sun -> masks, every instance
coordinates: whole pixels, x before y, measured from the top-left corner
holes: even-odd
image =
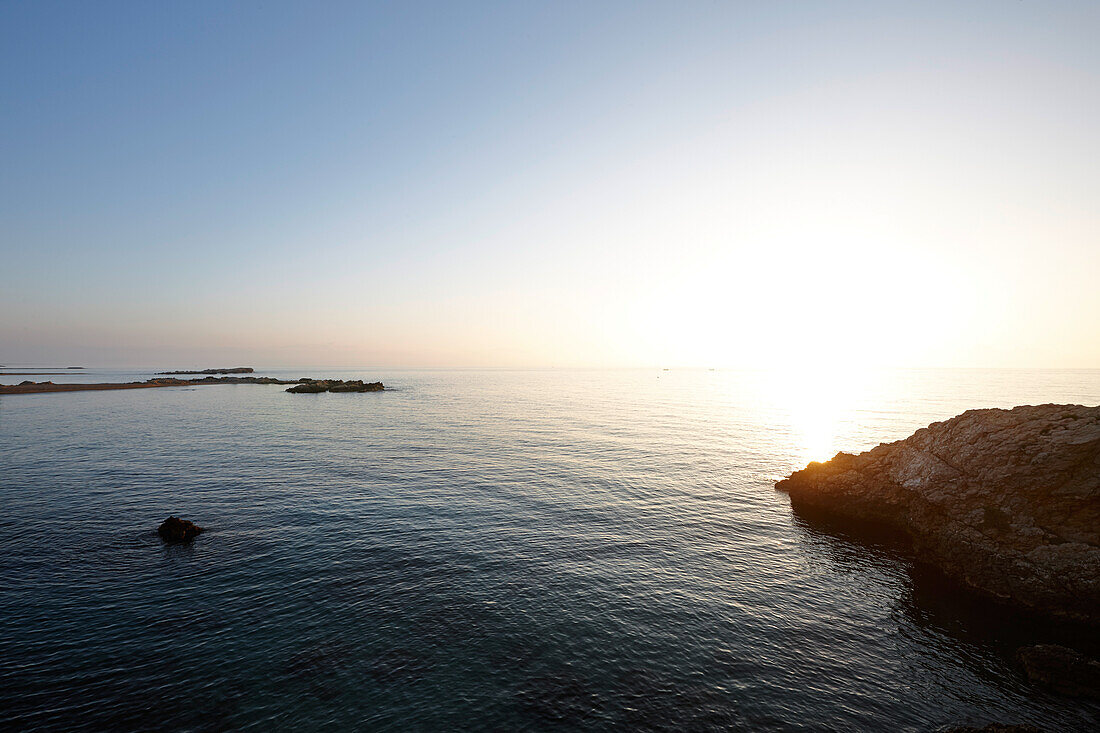
[[[773,371],[770,379],[772,396],[778,408],[787,415],[794,456],[804,463],[829,460],[839,451],[852,448],[843,444],[844,427],[852,422],[865,385],[864,378],[855,370],[846,367],[823,365],[810,365]]]

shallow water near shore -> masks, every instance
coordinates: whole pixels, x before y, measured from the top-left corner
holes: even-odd
[[[256,367],[256,376],[382,380],[390,390],[383,393],[294,395],[275,385],[230,385],[0,396],[0,727],[24,729],[539,729],[932,730],[948,724],[1030,723],[1051,731],[1100,728],[1100,705],[1045,694],[1026,684],[1010,659],[1015,642],[1047,640],[1051,632],[932,591],[900,554],[850,543],[794,517],[773,482],[809,461],[894,440],[967,409],[1053,402],[1100,404],[1100,370],[915,370],[850,373],[705,370],[543,371],[417,371]],[[154,528],[171,513],[209,528],[189,546],[165,547]],[[130,381],[150,378],[156,370],[87,370],[35,380]]]

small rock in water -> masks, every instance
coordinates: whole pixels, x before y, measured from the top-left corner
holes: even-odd
[[[1019,648],[1017,655],[1030,681],[1067,696],[1100,698],[1100,661],[1091,659],[1072,649],[1051,643]]]
[[[174,516],[171,516],[158,527],[158,533],[162,540],[169,543],[176,543],[189,542],[196,536],[205,530],[190,521],[181,519]]]

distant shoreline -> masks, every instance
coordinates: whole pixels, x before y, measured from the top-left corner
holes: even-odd
[[[143,382],[114,383],[56,384],[51,381],[41,382],[26,381],[17,385],[0,385],[0,395],[9,394],[26,394],[83,391],[114,390],[185,386],[253,384],[268,385],[295,385],[287,392],[304,393],[385,391],[381,382],[364,383],[360,380],[322,380],[307,378],[287,380],[270,377],[219,377],[209,376],[201,379],[154,378]]]
[[[142,382],[116,383],[56,384],[52,382],[25,382],[18,385],[0,385],[0,394],[25,394],[101,390],[113,390],[224,384],[297,384],[299,380],[279,380],[267,377],[249,378],[226,377],[222,378],[209,377],[201,380],[183,380],[171,378],[163,379],[153,379]]]

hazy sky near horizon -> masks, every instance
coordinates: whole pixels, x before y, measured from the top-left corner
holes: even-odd
[[[1100,367],[1100,2],[934,2],[158,3],[0,2],[0,360],[2,364],[503,366],[754,366],[814,362],[844,365]]]

